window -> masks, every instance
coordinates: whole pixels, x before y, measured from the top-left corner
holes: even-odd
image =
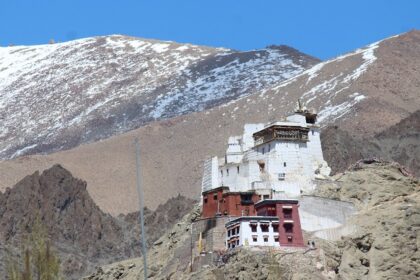
[[[229,169],[226,169],[226,176],[229,176]]]
[[[287,165],[286,162],[283,163],[284,167],[288,166]]]
[[[274,236],[274,240],[275,242],[279,242],[279,237],[278,236]]]
[[[216,192],[213,196],[213,199],[216,200],[218,199],[218,195]]]
[[[312,135],[314,135],[314,130],[311,131]]]
[[[262,150],[262,154],[265,154],[265,148],[263,146]]]
[[[279,173],[278,176],[278,180],[280,181],[285,180],[285,173]]]
[[[252,238],[253,242],[257,242],[258,239],[257,236],[252,236]]]
[[[269,144],[268,147],[268,152],[270,152],[271,148],[271,144]]]
[[[284,227],[286,233],[293,233],[293,224],[285,224]]]
[[[263,199],[269,199],[269,195],[263,195]]]
[[[258,225],[254,224],[249,225],[251,226],[251,231],[253,232],[257,232],[257,226]]]
[[[231,235],[231,230],[228,230],[227,232],[227,236],[230,237]]]
[[[259,165],[260,172],[265,172],[265,169],[264,171],[265,167],[265,162],[261,161],[258,161],[258,165]]]
[[[279,232],[279,228],[278,224],[274,224],[272,225],[273,229],[273,232]]]
[[[223,176],[223,170],[220,170],[221,174],[222,178]]]
[[[291,236],[289,236],[287,237],[288,243],[292,243],[293,241],[293,237]]]
[[[237,172],[239,175],[240,168],[241,167],[237,166]]]
[[[253,204],[253,199],[252,201],[253,194],[251,193],[242,193],[241,195],[240,193],[241,203],[243,205],[249,205]]]
[[[204,202],[205,205],[208,201],[207,196],[203,198]]]
[[[261,224],[261,228],[262,232],[268,232],[269,230],[269,225],[267,224]]]
[[[239,240],[236,240],[236,245],[239,245]]]
[[[283,214],[285,219],[291,219],[292,217],[292,209],[283,209]]]
[[[268,236],[264,236],[263,238],[264,242],[268,242]]]

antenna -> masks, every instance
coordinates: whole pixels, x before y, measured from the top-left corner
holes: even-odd
[[[147,255],[146,234],[144,222],[144,197],[143,192],[141,186],[141,182],[140,161],[140,148],[138,138],[135,138],[134,143],[135,141],[136,155],[136,168],[137,188],[138,196],[139,200],[140,214],[141,236],[142,242],[142,250],[144,269],[144,279],[147,279]]]

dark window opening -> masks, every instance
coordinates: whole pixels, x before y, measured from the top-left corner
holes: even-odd
[[[258,225],[254,224],[249,225],[251,226],[251,231],[253,232],[257,232],[257,226]]]
[[[285,168],[287,164],[286,163],[285,161],[283,165],[284,165],[284,166]]]
[[[314,135],[314,131],[313,130],[311,131],[312,135]]]
[[[218,199],[218,194],[217,193],[213,195],[213,199],[216,200]]]
[[[268,237],[266,236],[264,236],[264,242],[268,242]]]
[[[262,154],[265,154],[265,148],[263,146],[262,150]]]
[[[266,224],[261,224],[261,231],[264,232],[269,232],[269,226]]]
[[[279,228],[277,224],[276,225],[272,225],[273,229],[273,232],[279,232]]]
[[[285,224],[284,227],[286,233],[293,233],[293,224]]]
[[[258,165],[259,165],[260,172],[265,172],[265,163],[262,161],[258,161]]]
[[[246,205],[253,204],[252,195],[253,194],[241,194],[240,196],[241,200],[241,204],[244,205]]]
[[[226,169],[226,176],[229,176],[229,169]]]
[[[279,237],[277,236],[275,236],[274,239],[275,242],[279,242]]]
[[[253,238],[252,236],[253,242],[257,242],[258,238],[257,240],[257,236],[253,236]]]
[[[292,218],[292,209],[283,209],[283,212],[284,218],[288,219]]]
[[[221,172],[221,176],[223,177],[223,170],[219,171]]]
[[[240,168],[241,167],[237,166],[237,172],[239,175]]]
[[[206,204],[208,201],[207,197],[204,197],[204,203]]]
[[[292,243],[293,241],[293,237],[292,236],[288,236],[287,239],[289,243]]]
[[[269,199],[270,197],[270,195],[263,195],[264,200],[265,199]]]

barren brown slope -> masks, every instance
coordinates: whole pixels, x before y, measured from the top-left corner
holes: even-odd
[[[133,148],[133,137],[138,136],[141,142],[146,205],[153,207],[179,193],[192,197],[199,197],[203,159],[213,154],[221,154],[225,148],[227,137],[234,134],[240,134],[244,123],[275,121],[291,112],[299,96],[318,112],[323,127],[329,124],[339,125],[351,134],[367,136],[373,135],[393,125],[420,108],[419,100],[420,78],[420,31],[412,31],[324,63],[318,65],[290,80],[259,94],[255,94],[231,103],[205,111],[150,124],[128,133],[95,143],[80,146],[74,149],[43,156],[30,156],[0,163],[0,180],[1,188],[12,185],[24,174],[48,167],[53,163],[61,163],[77,176],[87,180],[89,192],[101,208],[114,214],[133,211],[138,208],[135,190],[135,170]]]

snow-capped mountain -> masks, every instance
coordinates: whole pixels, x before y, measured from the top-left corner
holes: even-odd
[[[254,93],[296,75],[320,61],[286,46],[275,46],[260,50],[240,52],[228,49],[207,47],[150,40],[115,35],[113,36],[87,38],[64,43],[30,46],[0,47],[0,158],[8,158],[30,153],[49,152],[73,147],[81,143],[97,140],[135,128],[151,121],[205,109]]]
[[[293,111],[299,97],[309,106],[318,112],[324,143],[330,146],[324,148],[324,157],[335,170],[340,170],[366,154],[362,150],[371,151],[370,144],[376,145],[373,150],[380,149],[379,157],[396,160],[412,169],[418,168],[418,130],[416,124],[419,114],[415,114],[420,108],[419,98],[420,80],[420,31],[413,31],[372,44],[339,57],[317,64],[289,79],[268,85],[259,91],[244,97],[238,97],[228,102],[201,112],[188,114],[161,121],[149,123],[137,129],[96,142],[47,155],[35,155],[0,161],[0,191],[13,185],[25,175],[48,168],[58,162],[86,181],[89,193],[101,208],[113,214],[126,213],[137,209],[138,203],[135,191],[135,163],[133,155],[133,138],[138,136],[142,149],[142,165],[146,204],[152,208],[179,193],[194,198],[199,198],[203,160],[212,155],[224,155],[227,137],[241,134],[245,123],[264,123],[280,120]]]

